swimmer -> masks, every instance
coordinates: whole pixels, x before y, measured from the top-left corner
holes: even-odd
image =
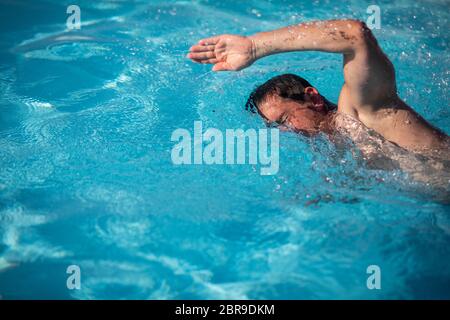
[[[259,59],[274,54],[297,51],[318,51],[343,54],[344,83],[341,90],[337,106],[330,102],[312,85],[306,80],[296,75],[286,74],[271,79],[254,90],[247,103],[247,108],[261,116],[267,124],[311,136],[321,132],[329,134],[341,128],[353,139],[357,140],[360,135],[355,131],[358,126],[348,119],[354,120],[376,133],[391,144],[398,146],[407,151],[422,155],[441,154],[444,160],[449,160],[449,139],[447,135],[429,123],[402,100],[397,93],[395,71],[392,63],[384,53],[371,31],[364,23],[356,20],[332,20],[304,23],[272,31],[259,33],[252,36],[242,36],[225,34],[201,40],[195,45],[191,47],[188,56],[193,62],[214,65],[213,71],[238,71],[250,66]]]

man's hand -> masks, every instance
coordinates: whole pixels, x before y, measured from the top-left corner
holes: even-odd
[[[250,39],[246,37],[233,35],[222,35],[206,39],[200,40],[197,45],[192,46],[188,55],[188,58],[197,63],[208,64],[214,64],[213,71],[239,71],[249,66],[254,63],[256,59],[254,42]]]

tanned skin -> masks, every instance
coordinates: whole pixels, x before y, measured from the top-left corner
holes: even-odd
[[[338,103],[338,112],[349,115],[360,121],[367,127],[376,131],[386,139],[409,151],[420,153],[443,148],[444,142],[448,137],[430,124],[398,97],[394,66],[383,52],[374,36],[364,23],[356,20],[331,20],[304,23],[272,31],[259,33],[249,37],[225,34],[201,40],[190,48],[189,58],[196,63],[213,64],[213,71],[238,71],[250,66],[257,60],[270,55],[287,52],[300,51],[319,51],[343,54],[344,83],[341,90]],[[271,96],[258,106],[260,114],[270,122],[276,122],[305,133],[314,133],[318,131],[329,131],[333,129],[332,114],[325,106],[325,100],[314,87],[307,87],[305,91],[305,102],[294,101],[276,96]]]

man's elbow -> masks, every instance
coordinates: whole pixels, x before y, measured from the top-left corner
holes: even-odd
[[[370,44],[376,43],[376,39],[373,34],[370,28],[363,21],[354,19],[349,19],[351,20],[347,20],[347,24],[348,32],[350,36],[350,40],[354,46],[366,46]]]

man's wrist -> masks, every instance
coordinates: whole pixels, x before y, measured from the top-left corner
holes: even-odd
[[[252,43],[252,56],[255,61],[263,57],[264,56],[263,52],[263,48],[262,45],[259,40],[257,35],[253,35],[248,37],[251,41]]]

